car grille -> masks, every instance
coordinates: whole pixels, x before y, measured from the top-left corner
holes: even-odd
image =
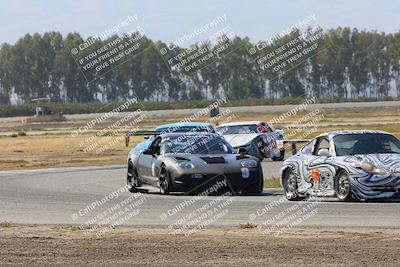
[[[258,187],[260,177],[260,173],[257,171],[251,171],[249,179],[243,179],[241,172],[228,173],[210,174],[203,175],[201,179],[193,178],[192,175],[184,175],[175,180],[182,182],[181,187],[186,191],[191,190],[195,187],[198,192],[204,191],[215,185],[218,182],[224,181],[225,179],[229,182],[226,188],[229,191],[240,191],[253,190]]]
[[[226,163],[225,159],[222,157],[201,157],[202,160],[208,164],[225,163]]]

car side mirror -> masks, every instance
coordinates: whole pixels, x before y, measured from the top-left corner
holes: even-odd
[[[145,149],[143,152],[143,154],[148,155],[154,155],[154,153],[152,149],[148,148],[149,149]]]
[[[247,153],[247,150],[244,148],[238,148],[237,153],[242,155]]]
[[[324,149],[319,149],[318,152],[318,156],[326,157],[330,157],[332,156],[329,151],[328,149],[322,148]]]

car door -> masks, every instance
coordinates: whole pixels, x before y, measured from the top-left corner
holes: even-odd
[[[333,194],[334,187],[334,183],[335,167],[331,163],[332,147],[331,142],[328,137],[322,136],[317,139],[315,148],[313,152],[313,157],[308,164],[308,169],[310,173],[310,177],[313,184],[314,191],[319,195],[328,196]]]
[[[311,173],[310,164],[315,158],[314,152],[316,143],[317,143],[317,139],[314,139],[305,145],[295,157],[299,157],[299,161],[298,171],[297,171],[300,178],[301,178],[299,182],[298,181],[299,190],[304,192],[312,186],[311,181]]]
[[[158,179],[157,175],[154,170],[155,170],[155,163],[159,155],[161,138],[160,136],[157,136],[150,145],[148,149],[152,151],[153,152],[148,154],[143,151],[142,151],[139,157],[138,162],[138,172],[141,178],[145,183],[150,184],[154,184]]]
[[[279,150],[277,153],[276,148],[276,137],[272,130],[267,123],[263,122],[262,122],[256,126],[259,133],[262,133],[260,141],[259,139],[257,144],[259,149],[262,153],[264,157],[272,158],[278,156],[279,156]]]

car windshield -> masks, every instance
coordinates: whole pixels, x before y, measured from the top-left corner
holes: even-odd
[[[217,128],[216,131],[224,135],[235,134],[244,134],[259,133],[259,130],[257,125],[256,124],[252,124],[250,125],[240,125],[226,126],[222,126]]]
[[[393,136],[388,134],[370,133],[365,133],[361,134],[354,134],[338,135],[333,138],[336,152],[337,156],[341,156],[363,154],[372,154],[389,153],[393,153],[400,154],[400,141]]]
[[[211,126],[173,126],[169,127],[160,127],[156,128],[156,131],[162,131],[166,133],[183,132],[208,132],[213,133],[215,132],[213,127]],[[150,141],[154,140],[156,136],[152,135],[154,136],[150,136],[149,139]]]
[[[156,129],[159,131],[163,131],[167,133],[180,132],[214,132],[214,131],[212,127],[202,126],[172,126],[170,127],[161,127]]]
[[[160,151],[162,154],[169,153],[180,153],[203,154],[230,154],[234,153],[234,150],[222,137],[214,135],[197,136],[193,136],[185,135],[180,136],[176,135],[178,136],[169,137],[163,141],[160,145],[161,145]]]

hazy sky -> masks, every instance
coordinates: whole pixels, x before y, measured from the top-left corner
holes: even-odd
[[[199,0],[195,1],[185,0],[166,0],[162,1],[148,0],[55,0],[0,0],[0,43],[6,42],[13,43],[27,33],[54,31],[59,31],[64,34],[71,32],[78,32],[84,37],[101,33],[117,24],[130,16],[138,15],[138,20],[135,26],[140,24],[147,36],[155,40],[161,40],[165,42],[170,42],[200,27],[216,17],[225,14],[227,19],[226,23],[237,35],[250,37],[252,41],[264,40],[281,31],[310,15],[316,14],[316,21],[311,25],[319,25],[326,29],[341,26],[356,27],[360,29],[375,29],[379,31],[392,32],[399,31],[400,27],[399,15],[400,11],[400,1],[390,0],[279,0],[272,1],[264,0],[243,0],[239,1],[231,0]],[[120,31],[130,31],[130,27],[124,27]]]

